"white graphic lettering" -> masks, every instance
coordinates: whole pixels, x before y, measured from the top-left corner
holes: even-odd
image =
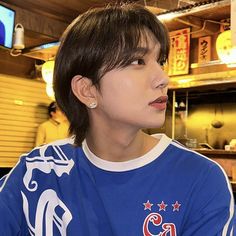
[[[47,149],[48,145],[40,149],[40,156],[38,156],[31,158],[26,158],[26,164],[27,170],[23,178],[23,182],[24,182],[26,188],[30,191],[34,191],[37,189],[38,185],[37,181],[32,180],[32,176],[33,170],[37,169],[47,174],[48,174],[53,170],[56,174],[56,175],[60,177],[63,173],[69,174],[69,173],[72,168],[75,162],[71,159],[69,160],[59,146],[53,146],[49,147],[52,148],[56,157],[58,158],[56,158],[52,156],[46,156],[45,153]]]
[[[29,204],[27,199],[23,192],[21,192],[23,200],[23,206],[24,212],[31,236],[53,236],[54,234],[53,229],[55,225],[59,231],[61,236],[67,236],[66,230],[68,225],[72,219],[72,215],[69,210],[66,206],[58,197],[55,191],[51,189],[48,189],[43,192],[39,198],[35,214],[32,213],[30,214],[35,215],[35,221],[34,226],[31,224],[29,212]],[[56,210],[54,210],[58,207],[62,208],[63,212],[64,212],[61,216],[57,215]]]

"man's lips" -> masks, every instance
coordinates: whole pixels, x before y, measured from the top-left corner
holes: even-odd
[[[168,96],[161,96],[159,97],[155,100],[149,103],[149,105],[156,108],[160,110],[162,110],[166,109],[166,105],[168,100]]]
[[[149,103],[149,105],[150,105],[154,103],[167,103],[168,100],[168,96],[161,96],[159,97],[155,100]]]

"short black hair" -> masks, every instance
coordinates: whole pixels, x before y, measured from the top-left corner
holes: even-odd
[[[169,51],[169,36],[166,28],[157,18],[157,17],[144,7],[134,4],[122,4],[120,5],[110,5],[105,8],[97,8],[88,11],[76,18],[68,27],[62,37],[59,49],[56,56],[54,74],[54,88],[57,104],[66,115],[70,123],[70,134],[75,134],[75,144],[80,146],[86,135],[89,125],[89,121],[87,109],[85,105],[79,101],[77,97],[73,94],[71,87],[71,81],[74,76],[79,75],[89,78],[95,86],[99,89],[99,84],[100,80],[105,74],[113,69],[126,66],[128,61],[132,60],[133,53],[139,45],[143,37],[147,37],[147,31],[151,33],[160,45],[160,56],[159,61],[163,62],[167,60]]]
[[[56,102],[54,101],[52,102],[48,105],[48,114],[51,118],[52,117],[51,112],[56,112],[57,106]]]

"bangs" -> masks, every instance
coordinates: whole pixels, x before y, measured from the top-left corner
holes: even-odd
[[[116,40],[112,41],[110,45],[105,48],[111,52],[116,52],[114,53],[107,53],[103,61],[103,65],[100,71],[100,78],[104,76],[108,72],[114,69],[118,68],[122,68],[128,65],[137,55],[141,57],[145,55],[145,51],[142,52],[138,51],[138,48],[143,47],[149,48],[148,43],[151,35],[151,39],[156,43],[160,44],[160,52],[159,56],[158,61],[162,63],[166,62],[168,58],[169,49],[168,38],[166,38],[167,42],[163,42],[163,39],[159,39],[156,37],[160,35],[155,35],[151,32],[145,27],[140,28],[133,28],[127,32],[123,32],[123,36],[121,33]]]
[[[100,79],[106,73],[116,68],[121,68],[127,66],[129,62],[137,56],[137,49],[141,46],[148,46],[148,42],[150,39],[159,44],[160,44],[160,52],[158,61],[162,62],[166,62],[168,58],[169,50],[169,37],[168,32],[164,25],[151,13],[147,14],[147,10],[142,8],[138,8],[133,10],[133,14],[126,14],[126,11],[122,11],[114,17],[109,18],[114,20],[108,24],[114,26],[104,30],[108,32],[103,32],[99,40],[104,45],[103,52],[102,65],[99,72]],[[142,57],[142,55],[139,51],[138,55]],[[146,53],[143,51],[143,55]]]
[[[106,65],[106,67],[104,67],[104,73],[116,68],[122,68],[128,65],[135,59],[138,57],[143,57],[148,51],[150,40],[154,42],[154,44],[158,44],[162,45],[160,43],[150,30],[146,28],[142,28],[138,29],[134,28],[135,29],[131,30],[121,38],[118,45],[114,45],[116,46],[116,55],[111,55],[111,58],[107,57],[107,61],[103,61]],[[161,46],[160,52],[159,56],[158,61],[162,63],[167,61],[168,54],[167,52],[163,52],[163,47]]]

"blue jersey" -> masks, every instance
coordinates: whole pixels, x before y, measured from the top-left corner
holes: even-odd
[[[187,149],[164,135],[155,135],[160,140],[155,147],[143,156],[124,162],[111,162],[103,160],[93,154],[84,140],[82,147],[74,147],[72,139],[60,141],[34,149],[28,154],[21,157],[18,163],[7,176],[4,176],[0,182],[0,236],[7,236],[139,236],[229,236],[236,235],[234,231],[234,202],[230,184],[226,175],[219,165],[205,157],[193,151]]]

